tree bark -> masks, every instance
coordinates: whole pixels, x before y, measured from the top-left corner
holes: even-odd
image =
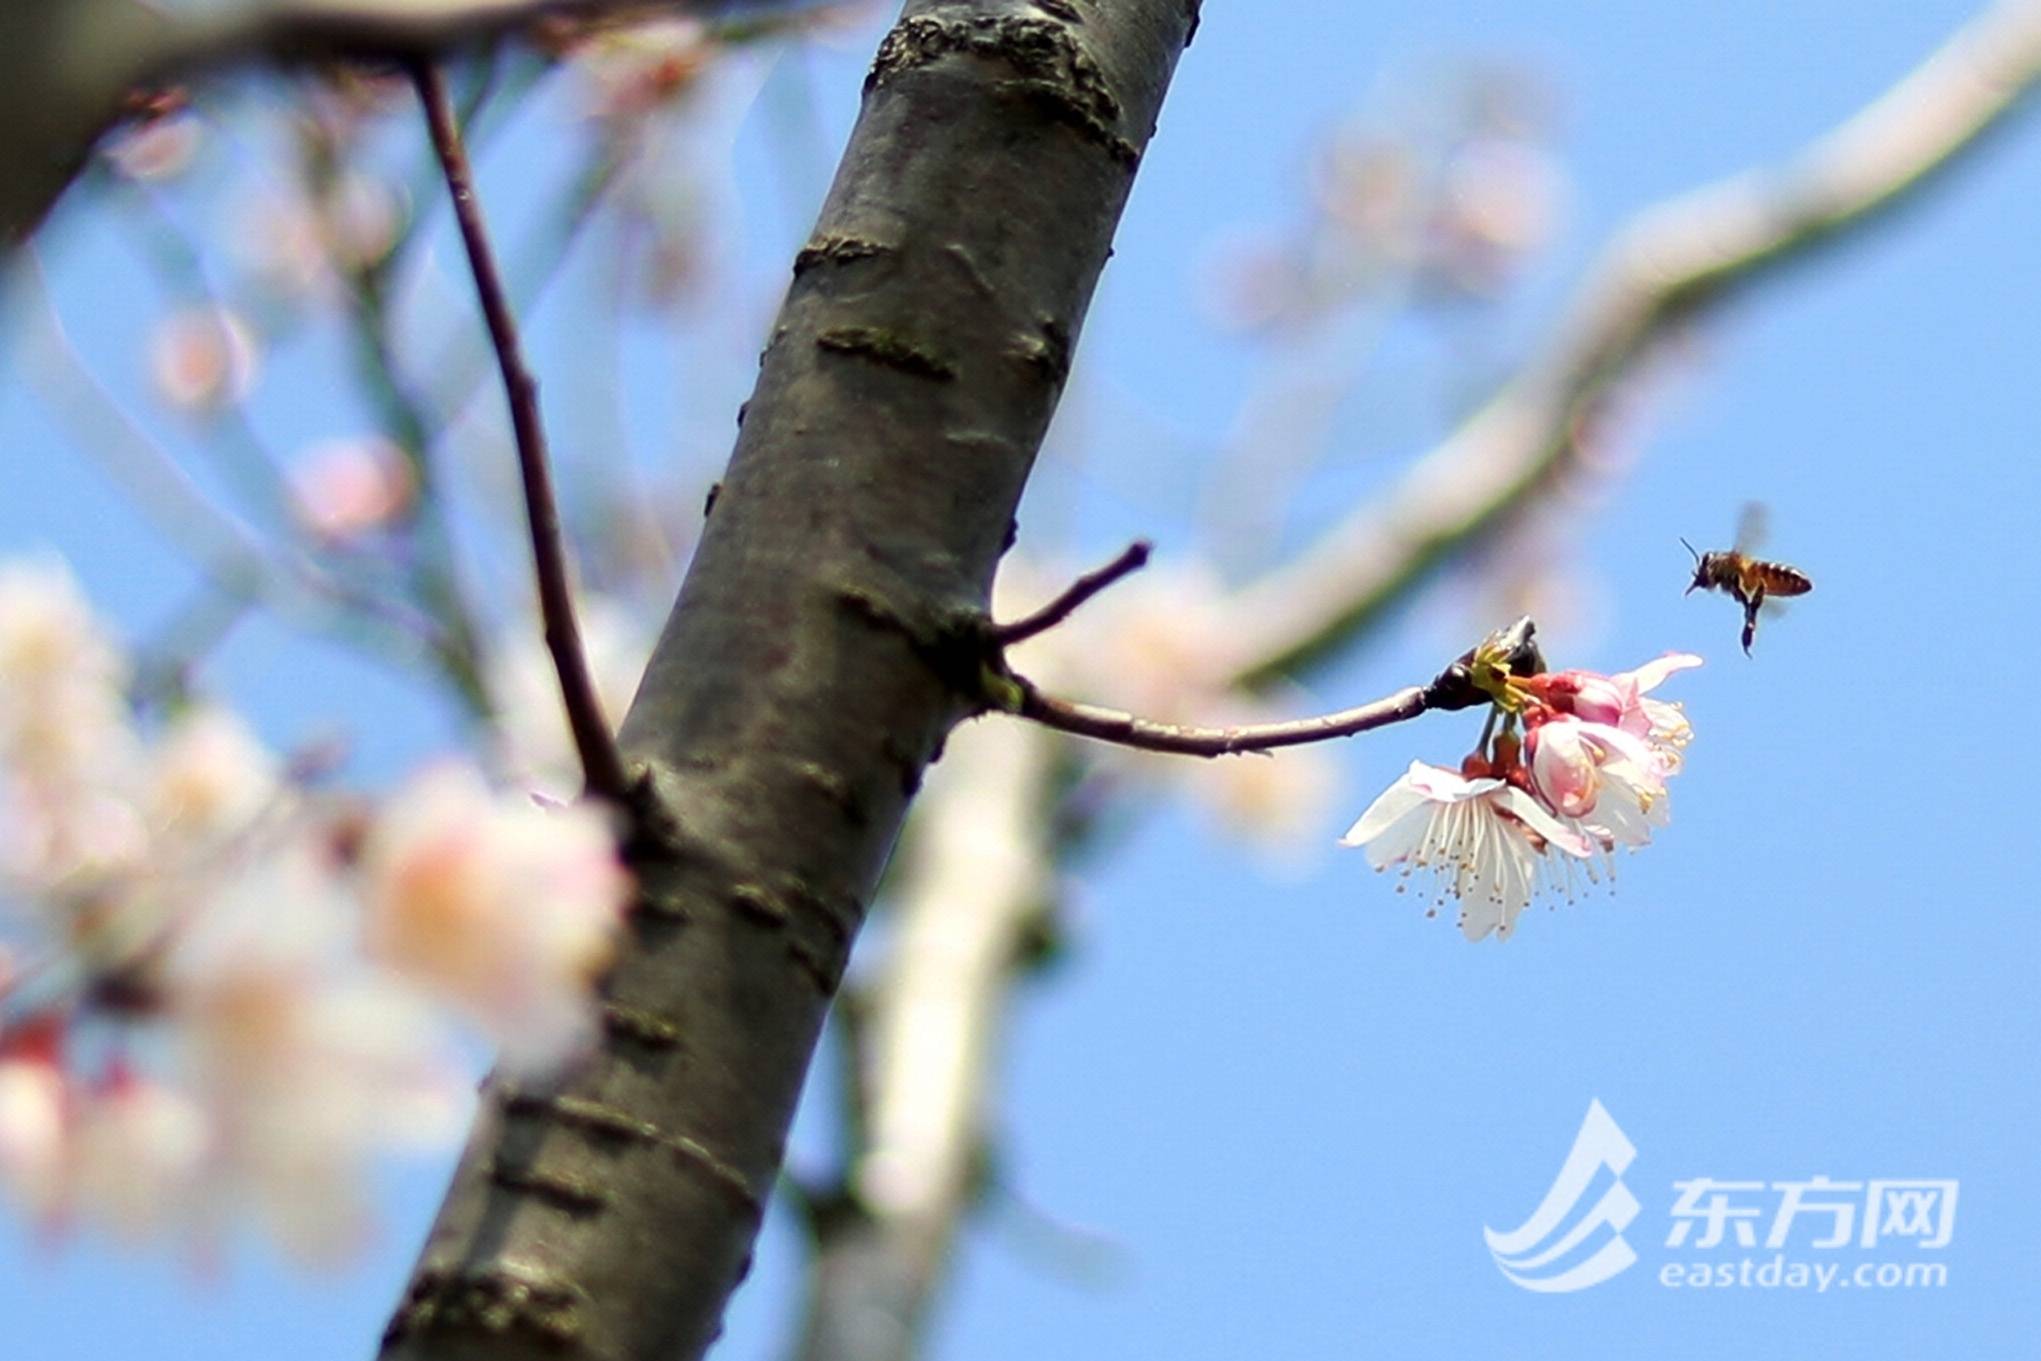
[[[544,1091],[495,1082],[422,1259],[385,1337],[385,1357],[407,1361],[576,1355],[626,1361],[698,1356],[716,1336],[726,1296],[742,1277],[820,1024],[912,793],[950,726],[976,706],[989,584],[1173,65],[1195,22],[1196,0],[912,0],[877,54],[857,128],[769,343],[725,483],[622,735],[644,795],[631,849],[642,890],[607,991],[604,1043],[585,1065]]]

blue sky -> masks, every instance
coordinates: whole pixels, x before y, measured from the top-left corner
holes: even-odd
[[[968,1236],[935,1354],[996,1360],[1052,1354],[1217,1357],[2014,1355],[2035,1332],[2041,1178],[2035,1167],[2034,849],[2017,775],[2029,719],[2019,678],[2041,668],[2035,526],[2041,123],[2023,119],[1920,205],[1728,309],[1655,409],[1636,468],[1577,533],[1608,607],[1599,636],[1553,661],[1615,670],[1676,647],[1709,659],[1673,684],[1699,731],[1660,843],[1623,864],[1616,895],[1533,915],[1510,943],[1472,946],[1331,848],[1281,878],[1181,807],[1161,806],[1083,877],[1077,951],[1019,1007],[1000,1151],[1022,1197],[1116,1244],[1101,1280],[1073,1281],[999,1218]],[[1571,198],[1562,236],[1483,340],[1500,361],[1534,342],[1613,225],[1664,195],[1789,153],[1894,80],[1971,11],[1955,3],[1317,5],[1209,4],[1144,167],[1079,359],[1085,379],[1209,440],[1255,381],[1255,351],[1205,323],[1197,278],[1220,231],[1289,218],[1314,137],[1377,90],[1468,54],[1528,62],[1558,95]],[[17,1228],[0,1229],[0,1310],[19,1356],[257,1357],[286,1337],[302,1361],[367,1355],[430,1214],[444,1170],[422,1165],[391,1174],[385,1247],[355,1274],[305,1280],[251,1250],[214,1277],[84,1243],[50,1259]],[[1805,1179],[1958,1178],[1963,1186],[1945,1288],[1911,1292],[1672,1291],[1658,1284],[1675,1178]],[[0,506],[0,550],[60,548],[115,617],[143,629],[175,605],[181,570],[9,382],[0,414],[14,484]],[[1519,1224],[1549,1185],[1592,1098],[1601,1100],[1635,1145],[1638,1268],[1576,1296],[1522,1292],[1494,1269],[1480,1231]],[[237,639],[215,676],[280,742],[336,721],[358,735],[364,772],[389,773],[446,739],[444,716],[409,690],[270,628]],[[1144,532],[1167,554],[1193,532],[1174,467],[1136,443],[1089,467],[1047,461],[1027,513],[1093,555]],[[1814,575],[1818,591],[1741,657],[1728,602],[1680,596],[1688,563],[1677,539],[1721,540],[1745,499],[1771,503],[1778,550]],[[1426,597],[1309,687],[1330,708],[1420,680],[1467,640],[1445,590]],[[131,356],[141,325],[118,240],[87,228],[52,253],[54,282],[88,351]],[[782,269],[821,185],[797,167],[740,163],[731,182],[745,261]],[[1329,840],[1413,756],[1451,762],[1473,738],[1473,721],[1444,715],[1351,743]],[[777,1215],[721,1355],[775,1356],[797,1301],[793,1234]],[[861,55],[811,62],[824,144],[847,131]],[[687,387],[722,431],[751,363],[739,345]],[[580,337],[570,274],[536,341],[541,371],[566,368]],[[514,142],[483,163],[484,193],[511,215],[520,193]],[[665,390],[671,354],[640,346],[626,358],[632,381]],[[316,370],[305,360],[301,417],[318,424]],[[775,144],[757,119],[736,140],[741,157]]]

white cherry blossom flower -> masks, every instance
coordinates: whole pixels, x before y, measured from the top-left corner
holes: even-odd
[[[172,838],[208,849],[242,831],[280,797],[281,765],[240,718],[222,707],[204,706],[189,710],[176,717],[151,750],[144,805],[150,825],[160,839]]]
[[[1587,836],[1566,825],[1527,791],[1500,778],[1469,776],[1414,760],[1408,770],[1364,812],[1339,843],[1362,848],[1377,871],[1398,864],[1404,877],[1429,878],[1436,893],[1433,910],[1449,896],[1460,902],[1459,924],[1467,940],[1479,940],[1492,933],[1507,940],[1521,911],[1542,891],[1568,894],[1577,868],[1573,861],[1589,859],[1597,849]]]
[[[256,863],[239,867],[203,912],[177,934],[159,971],[171,1077],[203,1113],[210,1126],[201,1196],[187,1230],[202,1242],[223,1234],[239,1211],[251,1214],[285,1250],[307,1263],[334,1261],[362,1243],[369,1224],[365,1177],[368,1159],[379,1150],[434,1147],[456,1135],[472,1098],[438,1019],[418,990],[369,965],[355,949],[355,908],[324,844],[309,836],[282,843]]]
[[[124,796],[133,778],[141,747],[125,705],[126,660],[101,628],[81,590],[61,559],[20,560],[0,568],[0,822],[8,831],[0,840],[0,874],[16,891],[34,894],[129,861],[143,845],[143,827]]]
[[[182,1228],[191,1223],[213,1135],[207,1113],[184,1092],[124,1067],[82,1104],[73,1139],[66,1191],[69,1211],[81,1220],[106,1226],[128,1241],[141,1241]]]
[[[607,962],[630,886],[605,817],[587,805],[541,808],[522,795],[499,796],[468,768],[445,766],[426,772],[391,799],[370,831],[363,857],[367,942],[374,956],[459,1006],[501,1044],[505,1061],[515,1067],[548,1068],[572,1054],[591,1033],[594,977]]]

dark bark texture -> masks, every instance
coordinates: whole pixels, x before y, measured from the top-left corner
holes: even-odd
[[[742,1277],[821,1022],[912,793],[950,726],[976,707],[990,581],[1173,65],[1196,20],[1191,0],[912,0],[876,56],[858,125],[762,360],[761,376],[696,558],[621,736],[643,783],[632,853],[642,890],[608,993],[605,1041],[589,1063],[544,1091],[495,1080],[438,1222],[384,1340],[390,1361],[577,1356],[634,1361],[698,1356],[716,1336],[726,1298]]]

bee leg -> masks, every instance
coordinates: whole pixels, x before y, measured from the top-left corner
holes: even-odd
[[[1746,655],[1750,656],[1757,626],[1758,616],[1765,599],[1765,588],[1760,584],[1745,600],[1745,618],[1741,640]]]

